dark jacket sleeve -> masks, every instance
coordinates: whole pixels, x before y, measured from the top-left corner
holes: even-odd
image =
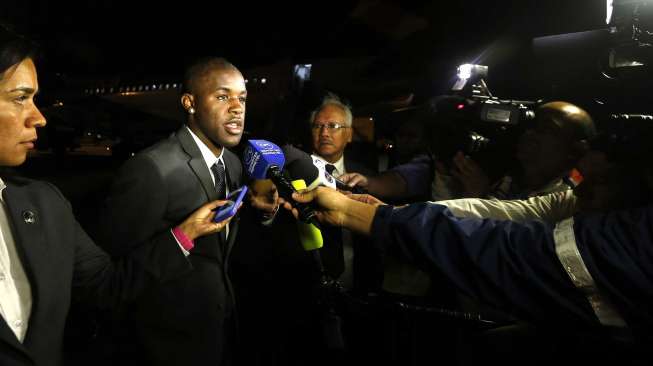
[[[380,206],[373,221],[372,232],[374,242],[384,250],[404,257],[429,270],[439,271],[456,285],[460,290],[481,301],[486,302],[528,320],[544,322],[563,323],[567,326],[599,325],[587,301],[573,285],[557,259],[553,237],[553,228],[542,222],[519,223],[486,219],[455,218],[445,206],[429,203],[420,203],[398,208]]]
[[[125,255],[140,244],[145,242],[157,234],[163,233],[177,223],[161,223],[166,215],[168,200],[168,187],[166,187],[160,171],[149,155],[143,154],[138,154],[123,165],[113,182],[110,193],[100,213],[99,231],[98,235],[99,245],[114,257],[120,257]]]
[[[192,266],[183,253],[170,231],[162,233],[151,240],[135,248],[121,258],[112,261],[109,255],[97,246],[84,231],[74,217],[70,205],[57,189],[51,186],[58,198],[52,205],[60,206],[60,220],[67,228],[61,228],[60,232],[66,236],[66,240],[72,242],[74,252],[72,291],[75,300],[87,302],[101,308],[113,307],[121,303],[134,299],[150,285],[178,277],[192,270]]]
[[[411,196],[424,196],[431,197],[431,184],[434,173],[434,169],[429,156],[423,154],[417,156],[407,163],[394,167],[390,171],[397,173],[403,178],[406,183],[406,191],[410,192]]]
[[[650,206],[641,208],[603,214],[576,215],[575,220],[575,232],[578,249],[590,273],[601,290],[617,308],[629,327],[641,335],[645,334],[651,342],[650,330],[653,324],[653,257],[653,210]]]

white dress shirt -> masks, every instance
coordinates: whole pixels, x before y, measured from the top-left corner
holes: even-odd
[[[224,167],[225,171],[225,176],[227,171],[227,167],[223,159],[224,151],[224,147],[221,151],[220,155],[216,157],[215,155],[205,143],[200,140],[188,126],[185,126],[190,133],[198,147],[206,164],[212,179],[214,186],[215,184],[215,177],[211,168],[215,164],[219,161],[221,161]],[[229,189],[228,184],[225,183],[225,192],[227,197],[229,194]],[[229,225],[225,225],[225,230],[226,238],[229,234]]]
[[[313,154],[312,157],[316,158],[324,162],[325,166],[328,164],[335,166],[335,169],[331,175],[336,178],[337,178],[342,175],[347,173],[345,168],[344,161],[344,153],[339,160],[334,163],[330,163],[320,156],[316,154]]]
[[[18,255],[9,219],[7,207],[2,195],[6,186],[4,182],[0,178],[0,203],[2,207],[0,210],[0,314],[21,343],[23,342],[28,326],[32,305],[32,296],[30,284]]]

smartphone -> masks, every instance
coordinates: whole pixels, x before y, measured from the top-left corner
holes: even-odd
[[[243,185],[242,187],[230,193],[227,198],[228,202],[224,205],[217,208],[217,211],[214,217],[213,222],[220,222],[225,220],[235,215],[237,211],[240,204],[247,193],[248,187]]]

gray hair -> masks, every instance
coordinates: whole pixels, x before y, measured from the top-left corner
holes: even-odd
[[[327,93],[322,100],[321,104],[314,110],[310,113],[309,123],[312,124],[317,114],[328,105],[333,105],[342,109],[345,115],[345,119],[344,122],[347,127],[351,127],[353,118],[351,108],[348,104],[344,102],[335,94],[331,93]]]

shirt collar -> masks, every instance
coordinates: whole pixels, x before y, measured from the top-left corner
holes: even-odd
[[[335,175],[339,176],[346,173],[345,171],[344,160],[344,153],[339,160],[334,163],[330,163],[320,156],[316,154],[311,155],[323,161],[325,165],[328,164],[334,165],[336,169],[337,174]]]
[[[209,169],[218,161],[222,161],[223,165],[225,165],[226,170],[226,166],[223,159],[224,150],[224,146],[222,149],[220,155],[216,157],[215,155],[204,142],[201,141],[188,126],[185,126],[190,133],[199,149],[206,164]]]

